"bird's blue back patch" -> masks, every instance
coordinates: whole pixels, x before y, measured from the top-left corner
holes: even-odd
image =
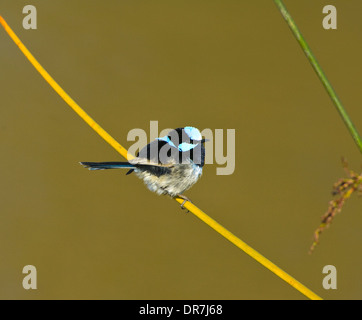
[[[164,136],[164,137],[157,138],[158,140],[167,142],[168,144],[175,148],[177,148],[175,145],[168,136]]]

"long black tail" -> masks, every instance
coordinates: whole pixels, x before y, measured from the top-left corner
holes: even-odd
[[[134,165],[133,165],[128,162],[81,162],[79,163],[90,170],[97,170],[112,169],[127,168],[131,169],[134,168]]]

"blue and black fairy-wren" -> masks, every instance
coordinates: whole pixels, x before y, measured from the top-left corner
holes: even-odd
[[[134,172],[138,177],[144,181],[148,189],[160,195],[163,194],[184,199],[182,208],[186,201],[190,201],[187,197],[181,194],[197,182],[201,175],[205,160],[205,151],[204,142],[208,140],[202,138],[200,131],[196,128],[192,127],[185,127],[172,130],[165,136],[156,139],[140,150],[136,157],[128,162],[80,162],[83,166],[92,170],[97,170],[126,168],[130,169],[127,174]]]

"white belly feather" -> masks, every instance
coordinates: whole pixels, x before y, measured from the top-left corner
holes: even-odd
[[[146,185],[151,191],[155,192],[160,195],[163,194],[167,194],[173,197],[183,193],[185,191],[198,181],[202,174],[202,167],[194,164],[180,164],[171,168],[172,172],[169,174],[165,174],[158,177],[146,171],[142,171],[136,168],[135,171],[136,175],[143,180]]]

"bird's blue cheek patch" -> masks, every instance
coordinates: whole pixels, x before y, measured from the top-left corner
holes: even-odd
[[[185,142],[180,144],[179,144],[178,148],[180,152],[186,152],[196,147],[198,145],[192,144],[190,144]]]

